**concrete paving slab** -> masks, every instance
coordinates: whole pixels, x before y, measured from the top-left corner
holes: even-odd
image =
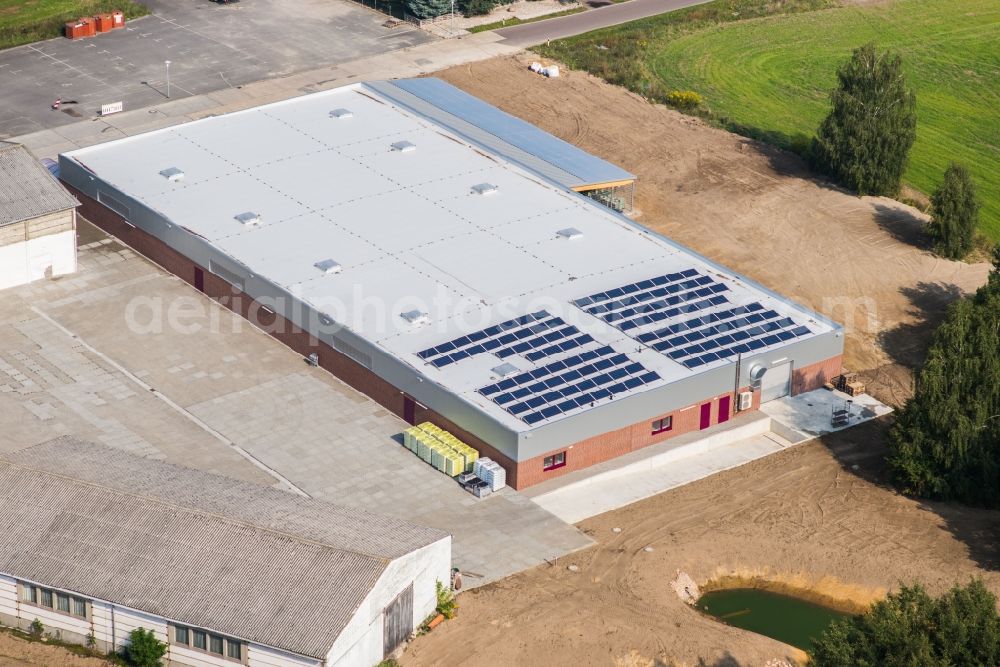
[[[407,424],[381,406],[320,369],[309,367],[297,354],[82,220],[79,273],[4,291],[0,303],[0,451],[27,447],[65,433],[195,468],[295,490],[328,501],[382,512],[452,532],[454,564],[469,572],[467,587],[487,583],[593,543],[587,536],[511,489],[478,500],[408,451],[396,439]],[[172,326],[170,311],[186,314]]]
[[[892,408],[865,394],[852,397],[845,393],[834,390],[819,389],[794,396],[787,396],[767,403],[761,406],[761,411],[783,426],[809,437],[815,437],[852,427],[869,420],[892,413]],[[831,417],[834,409],[850,409],[849,422],[837,428],[831,424]]]

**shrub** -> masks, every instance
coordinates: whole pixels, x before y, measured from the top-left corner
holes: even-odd
[[[162,667],[161,659],[166,653],[167,645],[158,639],[152,631],[140,627],[132,631],[129,636],[129,643],[123,650],[123,656],[129,665],[136,667]]]
[[[931,196],[933,218],[930,225],[930,232],[935,242],[935,248],[939,255],[953,259],[960,259],[966,256],[972,249],[979,220],[979,203],[975,185],[970,174],[966,168],[953,162],[945,172],[942,185]]]
[[[37,618],[35,618],[30,625],[30,634],[34,637],[41,638],[44,632],[44,626],[42,622]]]
[[[447,619],[452,619],[456,615],[457,605],[454,598],[454,594],[451,589],[445,586],[440,581],[436,581],[436,592],[437,602],[436,611],[442,615]]]
[[[687,91],[673,90],[666,95],[665,101],[667,105],[684,110],[690,110],[701,106],[703,100],[699,93],[692,91]]]
[[[814,166],[848,188],[862,195],[895,195],[898,191],[910,149],[916,137],[915,94],[907,86],[900,56],[877,50],[874,44],[870,43],[855,50],[851,58],[837,70],[838,86],[831,94],[832,109],[820,125],[812,145],[811,158]]]

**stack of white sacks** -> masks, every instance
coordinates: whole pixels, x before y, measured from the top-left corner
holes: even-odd
[[[506,472],[504,468],[497,463],[486,457],[477,459],[474,463],[473,471],[476,476],[487,483],[493,492],[506,487]]]
[[[533,62],[528,68],[532,71],[541,74],[546,77],[555,78],[559,77],[559,66],[553,65],[546,67],[537,62]]]

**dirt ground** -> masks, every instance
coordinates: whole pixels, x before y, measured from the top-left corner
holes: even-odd
[[[994,592],[1000,591],[1000,573],[996,572],[1000,513],[922,504],[900,496],[881,485],[881,424],[870,423],[826,440],[808,443],[583,522],[580,527],[600,542],[595,547],[459,596],[459,616],[408,646],[402,667],[433,665],[605,665],[609,667],[704,664],[722,667],[764,665],[771,659],[800,657],[796,650],[765,637],[720,624],[683,603],[669,585],[679,569],[700,583],[727,575],[760,576],[841,599],[867,603],[900,582],[920,581],[935,593],[980,574]]]
[[[648,103],[635,95],[586,74],[563,69],[559,79],[546,79],[526,69],[537,56],[526,54],[457,67],[434,74],[475,95],[637,175],[637,221],[846,325],[845,367],[862,373],[871,393],[887,403],[900,404],[911,392],[911,368],[924,354],[927,337],[951,300],[984,284],[990,265],[942,260],[926,250],[921,231],[927,217],[915,209],[887,198],[857,197],[811,179],[799,157],[709,126],[697,119]]]
[[[102,659],[77,655],[61,647],[36,642],[32,642],[19,638],[8,632],[0,632],[0,667],[108,667],[109,662]]]
[[[680,569],[701,584],[726,577],[761,578],[863,605],[903,582],[919,581],[935,593],[979,575],[999,593],[998,554],[1000,513],[926,504],[900,497],[885,485],[882,464],[885,423],[872,423],[797,447],[583,522],[580,526],[598,541],[598,546],[459,596],[460,616],[411,644],[402,661],[404,667],[427,665],[607,665],[613,667],[689,664],[735,667],[803,657],[790,646],[710,620],[680,601],[669,585]],[[871,393],[896,404],[910,393],[912,365],[924,352],[928,335],[949,301],[983,283],[990,267],[937,259],[921,245],[922,214],[887,198],[858,198],[809,179],[799,159],[710,127],[581,73],[567,71],[560,79],[545,79],[525,70],[531,56],[485,61],[436,74],[462,88],[638,174],[637,219],[696,250],[846,324],[846,366],[864,373]]]

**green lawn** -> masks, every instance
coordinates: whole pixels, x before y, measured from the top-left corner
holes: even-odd
[[[738,14],[707,22],[647,20],[566,40],[550,47],[551,55],[644,93],[686,88],[701,93],[712,117],[731,129],[801,151],[828,109],[828,92],[835,83],[835,70],[854,48],[868,41],[901,52],[911,85],[917,90],[918,134],[904,181],[926,193],[933,191],[950,159],[965,163],[976,177],[983,202],[982,228],[993,240],[1000,240],[1000,0],[897,0],[883,4],[837,7],[740,20]],[[636,61],[625,75],[615,64],[597,55],[621,51],[630,40]],[[710,5],[729,6],[738,3],[728,0]]]
[[[84,16],[120,10],[124,12],[128,19],[148,14],[148,9],[134,0],[0,0],[0,49],[60,36],[65,22]]]

